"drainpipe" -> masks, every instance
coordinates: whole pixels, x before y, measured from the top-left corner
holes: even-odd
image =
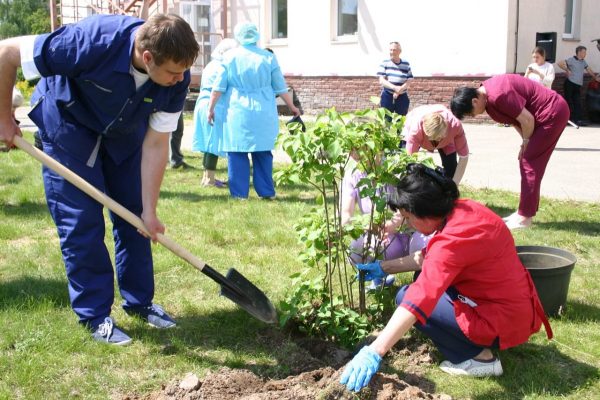
[[[50,19],[51,27],[51,31],[58,29],[57,11],[57,7],[56,0],[49,0]]]
[[[519,29],[520,7],[520,0],[516,0],[516,17],[515,38],[515,43],[514,62],[513,73],[517,73],[518,52],[519,36]]]
[[[221,21],[221,25],[223,32],[223,38],[226,38],[227,36],[227,0],[222,0],[222,4]]]

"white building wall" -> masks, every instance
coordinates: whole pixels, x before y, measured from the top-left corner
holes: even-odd
[[[478,0],[430,0],[408,1],[359,0],[359,32],[356,38],[339,40],[335,39],[336,21],[333,11],[336,0],[288,0],[288,40],[270,40],[270,0],[262,0],[262,21],[255,20],[265,34],[260,45],[273,47],[286,74],[310,76],[342,75],[347,76],[362,76],[375,74],[379,63],[388,56],[388,42],[395,40],[401,43],[403,51],[401,56],[410,62],[416,76],[482,76],[506,72],[509,31],[509,0],[482,1]]]
[[[520,5],[519,52],[518,71],[523,72],[531,60],[531,53],[535,45],[536,32],[557,32],[556,59],[563,60],[574,55],[576,47],[582,45],[588,48],[586,60],[594,71],[600,71],[600,52],[596,48],[596,43],[590,40],[600,38],[600,0],[575,0],[581,7],[579,18],[580,26],[579,37],[574,39],[567,39],[563,38],[565,23],[565,0],[521,0]],[[557,72],[563,72],[556,65]]]

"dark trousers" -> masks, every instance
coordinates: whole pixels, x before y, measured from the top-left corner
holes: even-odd
[[[518,213],[523,216],[527,217],[531,217],[535,216],[539,207],[540,200],[541,184],[549,160],[568,122],[568,117],[569,111],[566,102],[559,98],[559,102],[555,103],[552,120],[545,123],[536,125],[532,134],[528,145],[519,163],[521,176],[521,189]]]
[[[203,160],[203,167],[205,170],[214,171],[216,170],[219,157],[217,155],[210,153],[204,153]]]
[[[184,131],[183,111],[179,118],[176,130],[171,133],[170,146],[171,151],[170,162],[172,166],[182,164],[184,157],[181,151],[181,144]]]
[[[408,112],[410,101],[407,92],[399,96],[394,100],[393,98],[393,94],[383,90],[381,94],[381,100],[380,105],[388,110],[397,114],[405,116]]]
[[[448,291],[442,296],[425,324],[417,323],[413,326],[430,338],[446,359],[455,364],[475,357],[487,347],[492,348],[498,348],[497,342],[489,346],[481,346],[474,343],[467,338],[462,331],[457,323],[453,303],[458,294]],[[405,285],[399,290],[396,296],[396,304],[400,305],[409,286]]]
[[[564,83],[564,97],[568,104],[570,112],[570,120],[576,123],[583,119],[582,115],[581,92],[581,86],[574,83],[567,79],[566,79]]]
[[[51,170],[43,167],[43,178],[47,204],[51,215],[56,225],[67,276],[71,305],[81,322],[94,328],[110,315],[114,299],[114,271],[107,247],[104,242],[105,234],[105,223],[102,205]],[[47,140],[41,131],[44,152],[79,175],[85,180],[138,216],[142,213],[141,178],[141,149],[117,166],[101,146],[95,165],[91,167],[71,156],[51,141]],[[151,305],[154,294],[153,264],[150,241],[138,233],[136,228],[113,213],[109,213],[113,228],[116,274],[119,289],[124,301],[123,308]]]
[[[455,173],[457,166],[457,156],[456,152],[451,153],[446,155],[442,149],[438,149],[438,152],[441,158],[443,169],[444,167],[444,175],[449,178],[452,179]]]

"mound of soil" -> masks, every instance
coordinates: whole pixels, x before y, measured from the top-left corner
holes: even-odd
[[[342,399],[356,399],[355,395],[338,383],[343,368],[336,370],[329,366],[279,380],[264,380],[248,370],[235,370],[227,368],[223,368],[206,376],[203,381],[198,381],[198,387],[186,387],[178,381],[171,383],[158,392],[141,397],[127,397],[128,399],[145,400],[269,400],[273,399],[288,400],[306,400],[321,399],[325,400]],[[367,388],[361,391],[360,398],[378,400],[403,400],[426,399],[451,400],[451,396],[428,393],[399,379],[396,375],[378,373],[373,378]]]
[[[320,399],[324,400],[343,399],[355,399],[356,395],[348,391],[339,381],[344,366],[351,358],[352,354],[330,343],[308,338],[295,340],[296,345],[288,349],[285,359],[280,361],[288,365],[293,375],[279,379],[261,377],[254,372],[244,369],[231,369],[225,367],[209,374],[202,380],[192,373],[163,386],[161,390],[142,396],[123,396],[122,400],[259,400],[275,399],[288,400]],[[426,393],[426,389],[433,389],[430,382],[415,373],[410,373],[406,376],[410,383],[400,379],[397,374],[388,374],[380,372],[373,377],[368,387],[360,391],[360,399],[385,400],[424,399],[451,400],[450,395]],[[398,354],[403,361],[414,368],[411,372],[418,372],[423,365],[432,363],[427,346],[408,340]],[[272,344],[288,340],[278,331],[261,332],[259,341],[265,340]]]

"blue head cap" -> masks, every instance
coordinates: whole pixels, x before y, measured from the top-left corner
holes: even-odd
[[[257,28],[255,24],[248,22],[237,24],[234,30],[234,34],[235,38],[241,45],[245,45],[254,44],[258,42],[260,36]]]

